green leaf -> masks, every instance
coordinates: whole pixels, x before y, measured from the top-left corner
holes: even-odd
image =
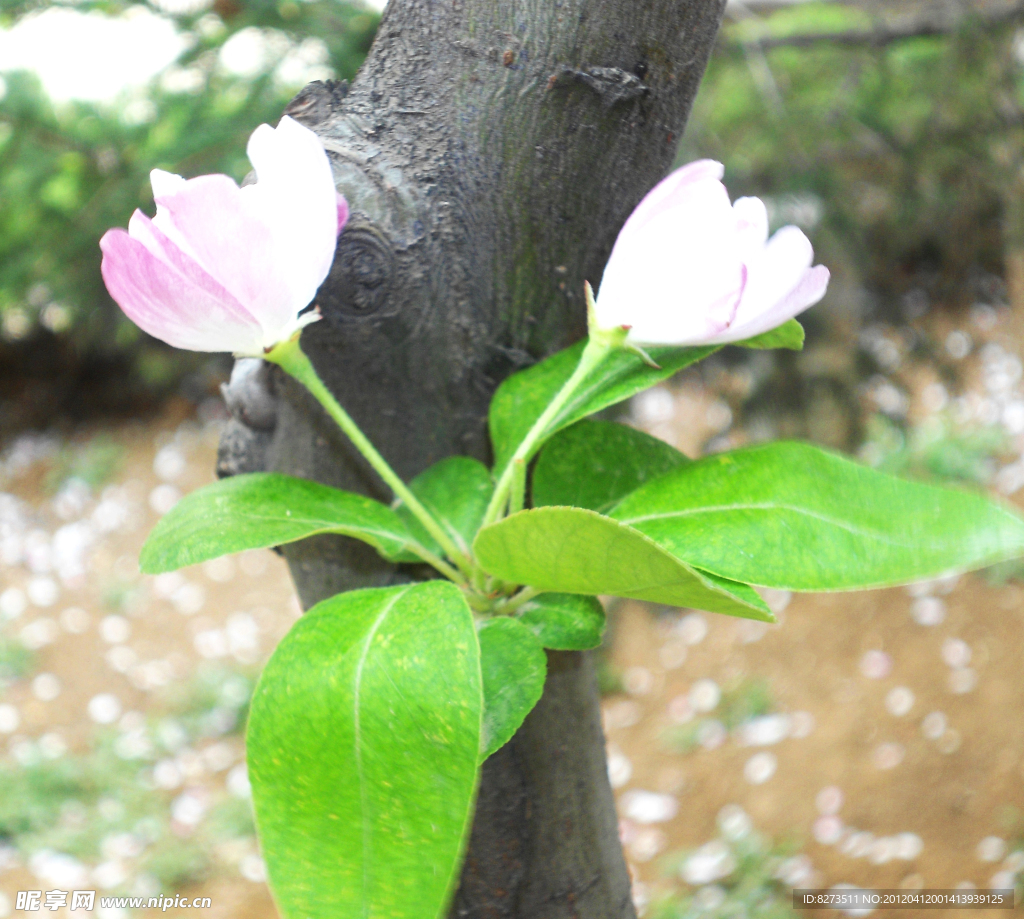
[[[410,490],[435,517],[457,546],[468,552],[476,533],[479,529],[495,486],[490,473],[484,465],[470,457],[456,456],[440,461],[420,474],[409,483]],[[437,543],[409,510],[400,503],[395,509],[419,543],[437,555],[445,555]]]
[[[625,425],[604,421],[580,421],[551,439],[540,454],[533,473],[532,494],[534,507],[561,505],[604,511],[645,482],[689,461],[687,457],[665,442]]]
[[[636,530],[594,512],[578,508],[546,507],[517,513],[480,531],[474,545],[474,554],[486,572],[506,582],[533,586],[539,590],[589,595],[607,594],[676,606],[690,607],[771,622],[775,621],[769,609],[751,587],[703,573],[681,561]]]
[[[484,710],[480,760],[485,760],[509,741],[542,695],[546,674],[546,656],[540,642],[530,629],[517,620],[505,617],[487,620],[479,629],[480,656],[483,679]]]
[[[545,648],[556,650],[586,650],[600,646],[606,623],[604,610],[599,600],[595,597],[563,593],[543,593],[523,605],[518,612],[519,620],[531,629]]]
[[[790,319],[786,323],[760,335],[742,341],[734,342],[738,346],[753,349],[771,349],[780,348],[799,351],[803,349],[805,338],[805,333],[801,324],[795,319]]]
[[[417,585],[343,593],[317,605],[293,626],[265,667],[254,694],[247,733],[249,771],[260,841],[276,902],[285,919],[334,919],[359,916],[369,919],[432,919],[443,916],[458,870],[477,782],[483,702],[479,650],[472,615],[460,591],[448,582],[434,581]]]
[[[710,457],[648,483],[619,503],[610,516],[641,532],[675,556],[723,577],[779,588],[813,591],[880,587],[935,576],[952,569],[972,569],[1024,554],[1024,521],[1010,511],[979,494],[900,480],[806,444],[774,443]]]
[[[492,401],[489,414],[489,428],[495,456],[495,477],[499,476],[522,440],[577,367],[586,342],[580,342],[506,379],[498,389]],[[548,436],[587,416],[624,400],[637,393],[653,386],[684,368],[719,350],[719,345],[701,348],[652,348],[647,351],[661,369],[649,368],[638,355],[620,349],[612,352],[588,377],[551,424]]]
[[[324,533],[345,535],[367,542],[387,558],[396,559],[414,542],[404,523],[393,510],[368,498],[303,479],[275,473],[257,473],[229,477],[185,496],[157,523],[139,554],[141,571],[150,574],[166,572],[231,553],[280,545]]]

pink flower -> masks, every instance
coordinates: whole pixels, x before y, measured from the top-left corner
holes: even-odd
[[[152,220],[136,209],[127,229],[110,229],[101,240],[103,277],[110,294],[132,320],[151,335],[182,349],[257,356],[320,317],[314,310],[301,314],[330,270],[339,233],[347,218],[347,204],[336,192],[327,156],[316,134],[286,116],[275,129],[263,124],[253,132],[246,151],[257,173],[258,183],[241,188],[227,175],[208,175],[188,180],[157,169],[150,173],[157,213]]]
[[[756,198],[739,198],[733,205],[721,180],[725,170],[720,163],[707,160],[690,163],[668,176],[642,200],[621,230],[605,270],[596,304],[598,328],[629,327],[628,341],[641,345],[704,345],[739,341],[771,330],[818,302],[824,295],[830,276],[825,266],[812,267],[813,249],[807,237],[796,227],[786,226],[768,239],[768,219],[764,203]]]

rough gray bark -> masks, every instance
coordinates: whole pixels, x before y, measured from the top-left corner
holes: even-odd
[[[598,281],[618,229],[643,195],[669,168],[719,26],[725,0],[391,0],[369,58],[352,87],[310,87],[291,108],[321,135],[352,211],[329,276],[317,298],[325,319],[306,330],[302,344],[324,380],[397,471],[406,479],[452,453],[489,459],[485,414],[491,394],[505,375],[579,338],[585,331],[584,280]],[[486,763],[470,848],[452,915],[470,917],[619,919],[634,916],[607,775],[595,682],[589,662],[580,654],[553,654],[545,696],[511,743]],[[237,420],[222,447],[223,472],[266,467],[391,499],[311,398],[290,381],[277,379],[281,400],[273,430],[251,431]],[[405,577],[361,544],[326,537],[285,550],[304,605],[341,590]]]

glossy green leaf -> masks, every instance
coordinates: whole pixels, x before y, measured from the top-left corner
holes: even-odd
[[[577,367],[586,342],[581,342],[507,378],[498,389],[492,401],[489,416],[489,427],[495,458],[495,474],[499,475],[527,433]],[[699,348],[651,348],[647,351],[661,369],[649,367],[636,355],[623,350],[614,350],[588,377],[552,423],[548,436],[587,416],[624,400],[658,383],[679,371],[719,350],[718,346]]]
[[[790,319],[786,323],[760,335],[734,343],[738,346],[753,349],[773,349],[780,348],[799,351],[803,349],[805,338],[805,333],[801,324],[795,319]]]
[[[486,759],[508,742],[542,696],[546,674],[546,656],[540,642],[532,631],[518,620],[506,617],[489,619],[481,625],[478,632],[484,697],[484,711],[481,741],[481,760]]]
[[[606,594],[763,620],[775,621],[769,609],[752,588],[701,572],[681,561],[636,530],[594,512],[578,508],[546,507],[518,513],[479,531],[473,550],[480,564],[489,573],[507,582],[532,586],[542,591],[595,595]]]
[[[520,621],[530,628],[544,647],[555,650],[586,650],[600,646],[606,623],[604,608],[596,597],[564,593],[543,593],[521,607],[518,613]]]
[[[462,455],[440,461],[420,474],[409,483],[410,490],[435,517],[457,546],[468,551],[483,520],[488,503],[494,490],[494,482],[487,468],[476,460]],[[398,504],[396,511],[419,543],[437,555],[444,555],[436,542],[410,511],[404,505]]]
[[[604,421],[581,421],[554,436],[540,454],[533,473],[532,496],[534,506],[574,506],[603,512],[645,482],[689,461],[687,457],[665,442],[625,425]]]
[[[727,578],[792,590],[842,590],[892,585],[934,576],[953,569],[968,570],[1024,554],[1024,522],[1014,513],[979,494],[901,480],[806,444],[774,443],[710,457],[650,482],[621,502],[610,515],[643,533],[675,556]]]
[[[285,919],[334,919],[359,916],[368,919],[432,919],[443,916],[458,870],[477,782],[483,704],[479,649],[472,615],[460,591],[449,582],[435,581],[421,584],[343,593],[319,604],[296,623],[265,666],[253,698],[247,736],[249,770],[261,847],[278,907]]]
[[[247,549],[266,548],[326,533],[345,535],[367,542],[388,559],[401,555],[413,541],[404,523],[392,509],[368,498],[310,481],[276,473],[255,473],[227,478],[186,495],[154,527],[140,553],[140,567],[145,573],[154,574],[169,571]]]

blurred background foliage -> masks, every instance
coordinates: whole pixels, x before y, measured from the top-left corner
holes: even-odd
[[[777,223],[796,222],[812,233],[820,258],[840,273],[845,299],[858,288],[861,309],[887,311],[904,304],[913,312],[923,305],[920,293],[951,303],[993,294],[976,288],[1003,274],[1006,244],[1022,248],[1024,233],[1011,240],[1013,201],[1020,194],[1024,120],[1022,70],[1021,5],[974,0],[970,3],[865,2],[800,3],[764,14],[765,6],[731,4],[725,29],[684,140],[682,157],[711,156],[725,162],[732,192],[770,197]]]
[[[153,213],[148,172],[156,167],[187,175],[222,172],[241,180],[249,169],[244,150],[249,133],[261,122],[276,122],[285,104],[310,78],[352,78],[366,56],[379,16],[362,4],[333,0],[217,0],[212,4],[188,1],[145,4],[151,12],[170,19],[182,38],[183,53],[148,84],[108,102],[52,101],[35,73],[3,71],[0,104],[0,399],[4,400],[0,428],[51,421],[54,410],[77,414],[92,409],[138,408],[138,400],[159,396],[191,374],[191,385],[202,387],[208,361],[163,347],[127,321],[106,294],[99,271],[98,239],[109,226],[123,226],[136,206]],[[7,28],[54,5],[5,0],[0,5],[0,26]],[[139,5],[113,0],[69,4],[76,12],[115,17],[139,12]]]
[[[1024,8],[1020,0],[839,0],[835,2],[746,1],[728,3],[724,28],[681,146],[680,162],[702,156],[722,160],[732,195],[753,194],[766,199],[774,227],[795,222],[814,242],[817,258],[832,269],[833,280],[823,305],[803,315],[809,342],[803,354],[722,355],[727,366],[743,363],[751,385],[736,400],[744,417],[767,436],[803,437],[847,450],[868,443],[881,455],[894,449],[865,416],[864,403],[895,392],[887,378],[908,357],[933,365],[955,393],[960,372],[936,334],[935,318],[946,314],[955,325],[976,308],[995,309],[1011,305],[1018,339],[1024,332]],[[907,446],[899,448],[903,471],[934,475],[933,462]],[[907,438],[906,405],[883,409],[893,423],[885,431]],[[960,450],[939,437],[929,455]]]
[[[849,0],[828,2],[730,1],[725,26],[680,152],[681,160],[710,155],[725,162],[731,192],[766,197],[776,224],[794,222],[806,228],[836,277],[826,308],[808,315],[813,329],[838,318],[845,334],[868,316],[917,317],[936,301],[951,306],[1004,299],[1003,278],[1009,277],[1011,299],[1024,300],[1024,222],[1024,84],[1022,80],[1024,5],[1017,0]],[[97,240],[109,226],[124,225],[133,207],[152,208],[147,172],[155,166],[188,175],[220,170],[240,179],[247,170],[244,142],[255,125],[276,119],[288,99],[310,78],[352,78],[371,44],[379,16],[356,0],[156,0],[140,6],[123,0],[69,2],[73,10],[114,17],[145,10],[170,20],[184,40],[181,56],[143,88],[109,103],[53,102],[29,72],[3,72],[0,105],[0,395],[6,425],[41,424],[57,412],[111,405],[165,392],[198,366],[194,357],[160,347],[123,319],[101,286]],[[0,0],[0,26],[9,28],[54,6],[41,0]],[[244,68],[226,66],[246,44],[259,46]]]

